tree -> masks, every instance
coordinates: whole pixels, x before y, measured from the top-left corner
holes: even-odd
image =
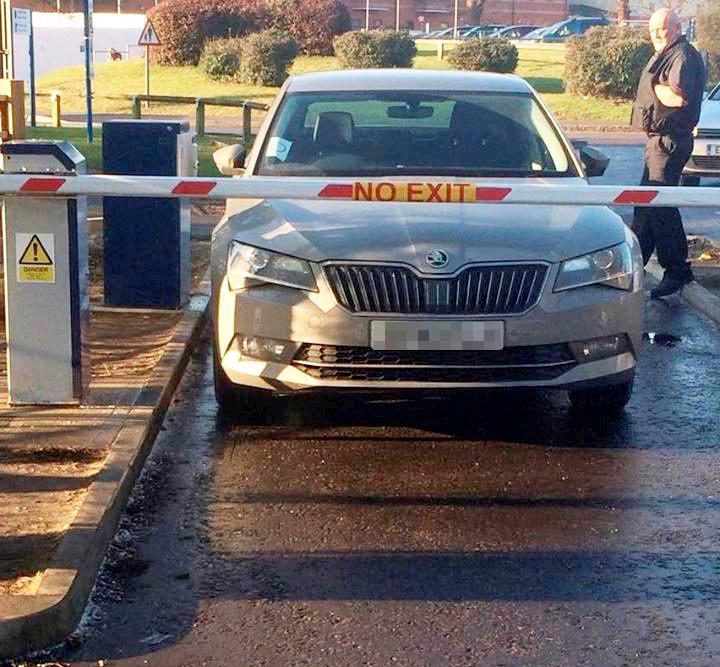
[[[629,0],[617,0],[616,11],[616,18],[619,23],[628,20],[630,16]]]
[[[699,8],[704,4],[704,0],[636,0],[633,4],[641,14],[651,14],[658,9],[665,7],[671,9],[682,18],[689,18],[695,16]]]
[[[487,0],[465,0],[465,3],[468,10],[466,17],[468,24],[473,25],[479,25],[480,20],[484,10]]]

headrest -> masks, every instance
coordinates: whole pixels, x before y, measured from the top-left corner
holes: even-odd
[[[354,125],[352,115],[348,112],[334,111],[320,112],[317,117],[313,133],[313,141],[321,146],[329,148],[335,146],[353,143],[353,131]]]
[[[469,132],[477,130],[482,121],[483,111],[480,107],[469,103],[460,101],[456,103],[453,109],[450,122],[450,127],[455,130],[464,130]]]

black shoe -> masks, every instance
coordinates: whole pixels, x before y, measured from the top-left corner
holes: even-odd
[[[694,280],[694,276],[691,270],[689,269],[678,274],[673,274],[666,271],[661,281],[656,288],[652,289],[650,293],[651,300],[669,296],[681,290],[686,285]]]

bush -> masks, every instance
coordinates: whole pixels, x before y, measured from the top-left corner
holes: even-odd
[[[714,84],[720,80],[720,0],[707,0],[698,13],[697,18],[697,26],[698,46],[709,54],[708,70],[708,82]]]
[[[162,44],[151,50],[153,60],[161,64],[174,65],[197,65],[205,42],[212,38],[235,37],[269,26],[272,19],[268,7],[260,0],[164,0],[148,12]]]
[[[471,38],[459,44],[448,54],[447,59],[455,69],[477,71],[487,71],[503,73],[511,73],[515,71],[518,61],[518,50],[509,40],[498,38]]]
[[[334,45],[335,54],[344,68],[386,68],[411,67],[417,51],[414,41],[407,33],[391,31],[355,31],[346,33],[334,39]]]
[[[238,71],[238,78],[241,82],[253,85],[277,86],[282,84],[287,77],[289,68],[298,52],[297,44],[287,33],[283,33],[276,30],[268,30],[251,34],[243,40],[240,55],[240,65]]]
[[[642,71],[652,55],[654,50],[648,36],[642,31],[634,30],[621,26],[591,28],[584,36],[570,39],[566,47],[566,64],[565,77],[568,91],[576,94],[606,98],[634,99]]]
[[[333,38],[351,29],[350,14],[345,4],[338,0],[270,0],[274,27],[290,34],[297,43],[300,51],[307,55],[333,55]]]
[[[206,42],[201,54],[198,65],[207,77],[214,80],[225,80],[235,78],[239,69],[242,40],[238,38],[227,38],[210,40]]]

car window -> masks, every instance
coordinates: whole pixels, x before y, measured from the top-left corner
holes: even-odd
[[[431,94],[421,91],[333,92],[288,94],[280,105],[259,157],[256,173],[263,175],[366,175],[370,176],[435,175],[499,175],[536,176],[577,175],[557,131],[531,94],[460,92]]]

